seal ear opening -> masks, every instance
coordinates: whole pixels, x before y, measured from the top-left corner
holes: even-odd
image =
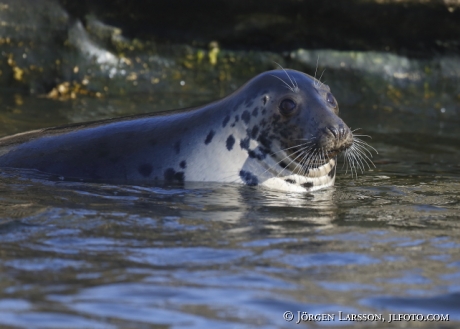
[[[296,102],[290,98],[285,98],[280,102],[279,107],[280,114],[281,114],[286,117],[290,117],[296,113],[298,107]]]

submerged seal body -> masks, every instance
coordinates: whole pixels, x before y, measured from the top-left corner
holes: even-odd
[[[155,182],[177,183],[192,182],[238,182],[253,186],[259,185],[287,191],[310,191],[333,185],[336,171],[336,155],[353,144],[353,134],[344,122],[338,117],[338,105],[328,87],[309,75],[293,70],[273,70],[258,75],[232,94],[218,101],[196,108],[127,117],[39,130],[15,135],[0,139],[0,167],[37,169],[42,172],[59,175],[65,178],[95,181],[132,183]]]

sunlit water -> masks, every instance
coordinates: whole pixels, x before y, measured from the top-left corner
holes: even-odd
[[[380,153],[374,156],[376,167],[352,179],[344,168],[339,174],[335,187],[311,194],[288,194],[249,187],[220,184],[190,184],[184,187],[126,186],[69,182],[42,178],[11,170],[0,170],[0,326],[32,328],[245,328],[350,327],[394,327],[457,328],[460,324],[460,140],[459,122],[361,109],[341,109],[346,123],[374,137],[368,140]],[[72,103],[3,95],[0,126],[4,135],[35,128],[120,115],[145,112],[153,108],[147,100],[80,100]],[[388,323],[389,314],[440,314],[449,316],[449,322],[403,321]],[[339,320],[340,312],[344,318],[348,314],[382,314],[384,321],[362,323]],[[334,315],[335,322],[297,321],[298,312]],[[294,318],[290,323],[282,318],[285,311],[293,311]],[[188,105],[169,100],[164,108]]]

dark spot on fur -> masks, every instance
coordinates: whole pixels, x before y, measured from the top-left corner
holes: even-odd
[[[152,165],[147,163],[145,164],[143,164],[138,167],[138,171],[142,176],[147,177],[152,173],[153,169]]]
[[[251,138],[256,139],[257,135],[258,135],[259,129],[258,125],[255,125],[252,130],[251,133]]]
[[[249,123],[250,119],[250,113],[246,110],[242,113],[241,118],[247,125]]]
[[[234,139],[233,135],[231,135],[227,138],[226,142],[226,146],[229,151],[231,151],[235,143],[235,137]]]
[[[184,183],[185,177],[184,172],[176,172],[174,175],[174,179],[178,182],[180,183]]]
[[[174,149],[177,155],[178,154],[180,153],[181,142],[180,140],[178,141],[174,144]]]
[[[279,161],[279,165],[283,168],[287,168],[287,164],[285,162],[281,161],[280,163]]]
[[[241,149],[245,149],[248,150],[249,148],[250,139],[248,138],[244,138],[246,139],[243,139],[240,141],[240,145]]]
[[[205,144],[208,145],[212,140],[215,134],[215,133],[212,129],[208,134],[205,140]]]
[[[180,183],[183,183],[185,179],[185,177],[184,172],[176,172],[173,168],[169,168],[165,170],[164,175],[164,180],[168,182],[171,182],[176,181]]]
[[[234,119],[235,119],[234,123],[230,126],[232,127],[235,127],[236,123],[239,121],[239,117],[237,114]]]
[[[172,181],[174,177],[175,171],[173,168],[169,168],[165,170],[164,175],[164,180],[167,181]]]
[[[222,123],[222,127],[226,127],[226,126],[228,123],[230,119],[230,117],[231,116],[227,115]]]
[[[291,184],[295,184],[295,181],[291,179],[285,179],[286,182]]]
[[[263,147],[259,146],[258,148],[261,153],[265,156],[268,154],[269,154],[270,150],[267,149]]]
[[[239,174],[241,178],[247,185],[252,186],[257,186],[258,184],[258,178],[250,172],[248,171],[241,170]]]
[[[266,114],[266,109],[265,108],[260,112],[264,115]]]
[[[248,154],[250,158],[255,158],[259,160],[262,160],[266,158],[266,155],[267,153],[265,149],[259,147],[254,150],[248,150]]]
[[[268,151],[262,147],[258,146],[256,150],[258,151],[257,155],[257,159],[260,160],[261,160],[265,159],[267,154],[268,154]]]
[[[270,148],[271,148],[272,141],[268,138],[266,133],[261,133],[258,138],[258,140],[264,147],[269,149]]]
[[[180,162],[180,167],[184,169],[186,168],[186,161],[184,160]]]
[[[335,176],[335,166],[333,166],[331,170],[328,174],[329,177],[332,178]]]
[[[252,115],[255,117],[259,116],[258,115],[258,109],[259,111],[258,107],[255,107],[252,112]]]
[[[309,188],[313,187],[313,183],[311,182],[307,182],[300,185],[305,188]]]

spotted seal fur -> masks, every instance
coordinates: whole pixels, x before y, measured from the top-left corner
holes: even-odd
[[[263,186],[279,190],[303,192],[315,190],[333,185],[336,177],[337,154],[351,147],[356,140],[348,126],[338,117],[339,107],[328,86],[308,75],[295,70],[273,70],[258,75],[229,96],[206,105],[194,108],[141,115],[49,128],[18,134],[0,139],[0,167],[27,168],[58,175],[65,178],[92,181],[133,183],[163,182],[167,183],[202,182],[237,182],[252,186]],[[357,156],[363,158],[358,151]]]

